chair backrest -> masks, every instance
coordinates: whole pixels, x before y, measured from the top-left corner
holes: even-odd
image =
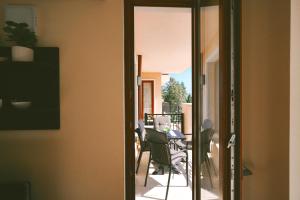
[[[204,137],[202,141],[203,141],[203,145],[204,145],[207,152],[210,152],[210,143],[212,139],[214,133],[213,124],[211,120],[209,119],[205,119],[203,122],[202,126],[203,130],[202,132],[204,136],[201,137]]]
[[[208,129],[212,129],[213,128],[213,124],[211,120],[209,119],[205,119],[203,122],[202,127],[204,130]]]
[[[210,152],[210,143],[212,139],[213,131],[214,133],[213,129],[209,128],[210,129],[206,129],[201,132],[201,162],[204,161],[204,155],[205,157],[207,153]]]
[[[148,146],[146,141],[145,140],[146,134],[147,134],[145,129],[144,126],[144,122],[141,120],[139,120],[138,123],[138,127],[135,131],[138,135],[141,147],[142,152],[143,151],[146,150]]]
[[[154,118],[154,128],[158,131],[165,131],[166,128],[169,129],[171,128],[171,120],[170,116],[158,116]]]
[[[153,158],[151,159],[160,164],[166,165],[170,165],[171,163],[171,157],[170,152],[167,135],[154,129],[147,129],[147,134],[146,139],[150,147],[152,157]]]
[[[138,133],[138,134],[140,138],[139,138],[143,143],[145,140],[146,130],[145,129],[143,120],[139,120],[138,123],[138,127],[140,131],[140,133]]]

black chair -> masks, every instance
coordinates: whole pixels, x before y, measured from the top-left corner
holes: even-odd
[[[204,142],[206,146],[207,150],[207,153],[211,153],[210,144],[213,138],[214,133],[215,133],[213,128],[213,124],[211,120],[210,119],[206,119],[203,121],[202,128],[205,130],[209,130],[208,136]],[[205,156],[207,160],[208,165],[213,167],[214,172],[216,176],[217,174],[214,164],[212,163],[211,162],[208,156],[208,154],[205,155]]]
[[[213,188],[212,180],[210,171],[210,167],[211,165],[210,160],[208,156],[208,154],[210,151],[210,145],[214,131],[212,128],[208,128],[201,132],[201,145],[200,143],[201,151],[201,164],[205,164],[209,176],[211,187]],[[190,142],[178,140],[176,143],[177,148],[183,151],[193,150],[192,149],[192,145]],[[213,168],[215,167],[213,166],[212,166]]]
[[[183,149],[192,150],[192,141],[191,139],[189,140],[179,140],[175,142],[178,148]],[[212,127],[212,121],[209,119],[205,119],[202,124],[202,127],[204,130],[209,129],[213,130]],[[193,135],[191,134],[186,134],[189,135]]]
[[[208,156],[208,154],[210,151],[210,143],[212,139],[212,136],[214,132],[213,129],[209,128],[201,132],[201,164],[205,164],[209,177],[211,186],[211,188],[213,188],[212,177],[211,178],[210,167],[210,160]]]
[[[169,146],[169,142],[166,134],[161,132],[159,132],[154,129],[147,129],[147,133],[146,137],[150,147],[150,153],[145,181],[144,186],[146,186],[148,177],[150,164],[151,160],[155,162],[161,166],[167,166],[169,170],[167,189],[166,193],[165,200],[167,200],[170,182],[170,179],[172,170],[172,166],[175,166],[184,160],[185,160],[186,164],[186,181],[188,187],[188,156],[187,152],[181,151],[171,151]]]
[[[138,123],[138,127],[140,127],[135,130],[135,131],[138,135],[139,141],[140,141],[140,145],[141,149],[140,150],[138,159],[137,163],[136,174],[138,173],[138,168],[139,170],[140,163],[143,153],[143,152],[150,151],[150,147],[145,139],[146,135],[146,131],[144,127],[144,122],[141,120],[139,120]]]

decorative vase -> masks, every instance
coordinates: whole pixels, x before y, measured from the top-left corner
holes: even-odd
[[[12,61],[27,62],[32,62],[34,58],[34,53],[33,49],[27,47],[19,46],[13,46],[12,49]]]

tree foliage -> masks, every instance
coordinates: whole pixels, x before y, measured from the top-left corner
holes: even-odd
[[[183,82],[180,83],[173,78],[171,77],[169,81],[162,87],[162,95],[164,102],[168,102],[171,105],[179,105],[186,102],[187,94],[186,88]]]
[[[192,103],[192,95],[190,94],[188,94],[186,98],[186,103]]]

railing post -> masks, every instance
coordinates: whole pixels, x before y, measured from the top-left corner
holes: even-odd
[[[145,120],[145,125],[148,125],[148,115],[149,114],[145,113],[144,122]]]

